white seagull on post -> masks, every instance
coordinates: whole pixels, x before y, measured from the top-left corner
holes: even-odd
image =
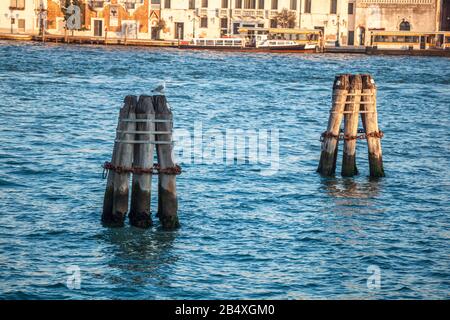
[[[160,94],[163,95],[165,94],[166,84],[165,80],[164,82],[163,80],[162,84],[153,89],[152,92],[155,92]]]

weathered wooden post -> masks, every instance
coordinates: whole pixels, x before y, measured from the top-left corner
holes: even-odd
[[[344,112],[344,137],[343,158],[341,175],[350,177],[358,174],[356,163],[356,143],[358,127],[359,114],[362,84],[362,80],[360,75],[352,75],[350,78],[350,88]]]
[[[322,148],[320,162],[317,171],[323,175],[330,176],[335,173],[338,145],[340,139],[344,140],[343,157],[341,175],[349,177],[358,174],[356,163],[356,141],[359,139],[367,139],[369,153],[370,177],[383,177],[384,173],[382,159],[381,144],[380,140],[384,135],[378,128],[378,123],[376,105],[376,87],[372,77],[369,75],[342,75],[336,77],[333,87],[333,104],[330,114],[327,131],[321,134]],[[362,121],[364,129],[358,129],[359,114],[361,114]],[[344,115],[344,128],[340,129],[341,120]]]
[[[130,224],[137,227],[144,228],[149,228],[152,224],[150,205],[151,193],[151,182],[153,167],[153,155],[155,136],[154,137],[155,125],[154,121],[155,117],[155,111],[153,105],[153,101],[151,96],[141,96],[136,107],[136,142],[134,146],[134,152],[133,171],[131,204],[129,216]]]
[[[371,75],[362,75],[362,99],[363,103],[360,108],[363,127],[364,127],[366,135],[368,147],[368,152],[370,172],[370,177],[384,177],[385,175],[383,166],[382,155],[381,142],[380,140],[383,134],[379,129],[378,124],[376,101],[377,89],[374,81]]]
[[[135,121],[135,111],[137,100],[137,96],[127,96],[124,101],[124,105],[120,111],[119,119],[111,164],[115,169],[109,171],[103,206],[102,222],[106,225],[111,226],[123,226],[125,217],[128,209],[129,177],[130,173],[126,168],[131,168],[133,159],[133,144],[127,143],[127,141],[134,141]],[[104,169],[109,169],[106,165]]]
[[[332,106],[328,123],[327,130],[322,134],[321,141],[322,139],[321,155],[319,165],[317,172],[325,176],[331,176],[335,174],[339,134],[349,86],[349,75],[346,74],[336,76],[333,86],[332,101]]]
[[[153,97],[153,103],[156,115],[155,119],[156,137],[156,147],[157,153],[159,174],[158,187],[158,216],[164,229],[173,229],[179,227],[179,222],[177,214],[178,204],[176,189],[176,175],[179,171],[179,167],[175,163],[173,156],[173,143],[172,138],[173,120],[172,113],[167,103],[166,97],[162,95],[157,95]]]

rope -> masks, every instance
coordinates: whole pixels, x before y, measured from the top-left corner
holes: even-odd
[[[173,144],[173,141],[162,141],[144,140],[122,140],[116,139],[115,141],[116,143],[133,144],[158,144],[162,145],[164,144],[168,145]]]
[[[376,113],[376,111],[359,110],[349,111],[345,111],[339,112],[341,111],[336,111],[330,110],[330,113],[333,114],[356,114],[360,113],[361,114],[372,113]]]
[[[120,130],[116,130],[117,133],[130,134],[170,134],[173,132],[171,131],[132,131]]]
[[[347,141],[354,140],[363,140],[369,138],[378,138],[380,139],[384,137],[384,133],[380,130],[379,131],[375,131],[370,133],[364,133],[357,135],[350,135],[342,134],[336,135],[331,132],[326,131],[321,134],[320,141],[324,142],[326,138],[333,138],[338,140],[343,140]],[[360,130],[358,130],[358,133],[360,133]]]
[[[102,165],[103,171],[102,178],[105,179],[108,175],[109,171],[113,171],[119,174],[125,173],[142,174],[150,174],[154,175],[158,174],[175,175],[180,175],[182,171],[181,167],[178,164],[173,167],[161,168],[159,164],[154,164],[153,167],[148,168],[134,167],[115,166],[110,162],[106,162]]]
[[[345,93],[347,94],[343,94],[341,95],[350,96],[374,96],[374,94],[372,93],[359,93],[361,94],[355,93]],[[339,94],[335,94],[332,96],[340,96]]]
[[[120,119],[121,122],[133,122],[146,123],[150,122],[151,123],[171,123],[172,121],[172,119]]]

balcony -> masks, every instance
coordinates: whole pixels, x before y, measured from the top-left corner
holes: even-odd
[[[25,5],[21,6],[22,5],[16,5],[14,6],[9,6],[9,9],[10,11],[15,10],[25,10]]]
[[[270,10],[269,15],[270,18],[273,18],[278,15],[279,11],[278,13],[278,10]]]
[[[250,18],[264,18],[264,10],[245,9],[233,9],[232,11],[232,15],[235,16]]]
[[[224,17],[228,16],[228,9],[219,9],[219,15],[220,17]]]
[[[25,10],[25,0],[11,0],[9,1],[10,3],[9,9],[10,11],[15,10]],[[3,1],[6,2],[8,1]]]

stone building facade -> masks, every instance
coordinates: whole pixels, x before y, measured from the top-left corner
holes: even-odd
[[[326,42],[334,45],[338,39],[341,44],[347,44],[349,20],[353,20],[354,12],[349,11],[349,2],[353,4],[354,0],[233,0],[188,0],[184,1],[170,0],[162,0],[161,7],[161,17],[167,24],[162,36],[171,39],[189,39],[195,37],[202,37],[215,38],[226,35],[237,35],[239,27],[277,27],[276,16],[284,9],[288,10],[295,18],[291,27],[306,29],[321,29],[324,33]]]
[[[71,3],[80,7],[81,23],[81,28],[75,32],[78,35],[99,36],[103,37],[107,31],[107,37],[120,37],[139,38],[146,39],[150,38],[150,25],[154,20],[159,21],[159,13],[152,9],[151,0],[79,0],[75,1],[67,0],[47,0],[47,30],[51,33],[63,33],[65,24],[63,8],[68,7]]]
[[[64,9],[72,3],[80,7],[81,27],[74,33],[78,35],[97,36],[120,37],[144,39],[190,40],[195,37],[213,38],[237,35],[239,27],[261,27],[268,28],[277,26],[276,16],[285,8],[292,16],[290,27],[304,29],[322,29],[326,45],[366,45],[370,42],[369,32],[375,30],[395,31],[399,30],[424,31],[429,32],[443,30],[450,30],[450,0],[0,0],[0,32],[27,33],[37,33],[42,22],[49,33],[63,33],[65,24]]]
[[[33,33],[38,32],[39,27],[36,8],[37,9],[41,0],[0,0],[0,32],[7,33]]]
[[[442,9],[445,4],[443,0],[356,0],[355,31],[356,37],[355,42],[360,45],[369,44],[370,40],[368,33],[373,30],[394,31],[398,31],[403,30],[408,31],[433,32],[441,30],[441,17]]]

